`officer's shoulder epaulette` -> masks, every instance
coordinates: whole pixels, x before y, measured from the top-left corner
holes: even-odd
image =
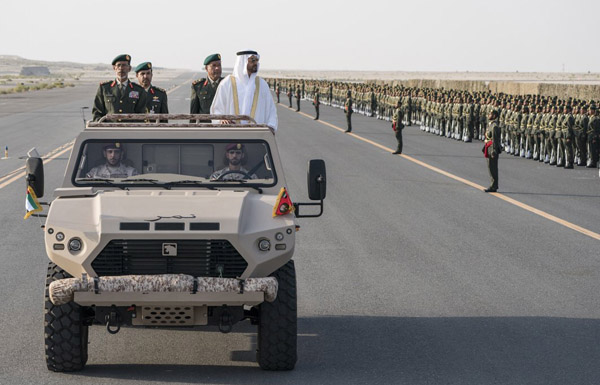
[[[110,83],[114,80],[109,80],[101,82],[100,81],[100,85],[105,85]]]
[[[134,82],[130,82],[130,84],[131,84],[133,88],[138,88],[144,90],[144,88],[140,85]]]
[[[161,92],[165,92],[166,94],[166,90],[162,88],[155,86],[153,86],[155,89]]]
[[[193,81],[192,85],[194,86],[198,84],[203,83],[206,81],[206,78],[202,78],[198,79],[194,81]]]

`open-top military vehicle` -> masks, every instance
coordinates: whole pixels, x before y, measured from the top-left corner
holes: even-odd
[[[291,370],[296,362],[297,319],[295,267],[292,259],[297,228],[295,217],[321,215],[326,189],[325,166],[323,160],[310,160],[308,174],[309,198],[319,203],[292,203],[287,193],[286,184],[274,134],[269,127],[255,124],[246,116],[153,115],[110,115],[97,122],[88,124],[75,140],[62,185],[55,190],[44,227],[46,252],[50,260],[45,289],[45,342],[47,366],[52,371],[74,371],[84,368],[88,357],[88,328],[92,325],[104,325],[110,333],[117,333],[122,326],[153,328],[168,327],[215,328],[228,333],[236,323],[246,319],[258,326],[257,360],[261,368],[269,370]],[[43,196],[43,168],[41,158],[31,157],[27,159],[27,182],[38,197]],[[319,213],[308,215],[298,214],[303,205],[319,206]],[[233,124],[211,124],[210,118],[240,122]],[[206,123],[188,123],[200,119]]]

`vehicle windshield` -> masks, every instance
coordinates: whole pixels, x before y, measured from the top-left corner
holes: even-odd
[[[204,186],[209,187],[245,184],[252,186],[273,186],[276,182],[276,175],[272,163],[268,144],[264,141],[161,141],[151,140],[141,141],[116,139],[112,142],[89,140],[84,143],[78,156],[78,165],[73,176],[73,184],[78,185],[104,185],[126,187],[156,185],[164,187]]]

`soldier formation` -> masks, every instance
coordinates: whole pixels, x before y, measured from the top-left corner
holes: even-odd
[[[403,123],[407,126],[417,123],[423,131],[436,135],[463,141],[484,140],[490,112],[494,110],[498,111],[498,122],[500,130],[500,148],[509,154],[569,169],[575,166],[594,168],[599,165],[600,141],[600,117],[598,113],[599,100],[563,99],[538,95],[511,95],[503,93],[481,92],[471,92],[448,89],[405,87],[400,85],[297,79],[269,79],[270,83],[289,95],[293,94],[295,89],[307,90],[303,97],[310,100],[318,94],[321,103],[345,110],[349,131],[351,127],[350,116],[352,112],[392,122],[398,106],[402,113]]]

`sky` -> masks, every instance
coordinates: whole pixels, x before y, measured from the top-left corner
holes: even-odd
[[[428,71],[515,72],[600,72],[600,0],[505,0],[493,2],[482,0],[399,0],[395,1],[373,0],[295,0],[216,1],[148,0],[53,0],[2,0],[0,29],[0,55],[17,55],[28,59],[88,63],[110,63],[117,54],[126,53],[132,55],[132,66],[147,60],[159,67],[201,69],[204,58],[213,53],[221,53],[224,67],[233,67],[236,51],[248,49],[257,50],[261,56],[261,69],[277,70]]]

